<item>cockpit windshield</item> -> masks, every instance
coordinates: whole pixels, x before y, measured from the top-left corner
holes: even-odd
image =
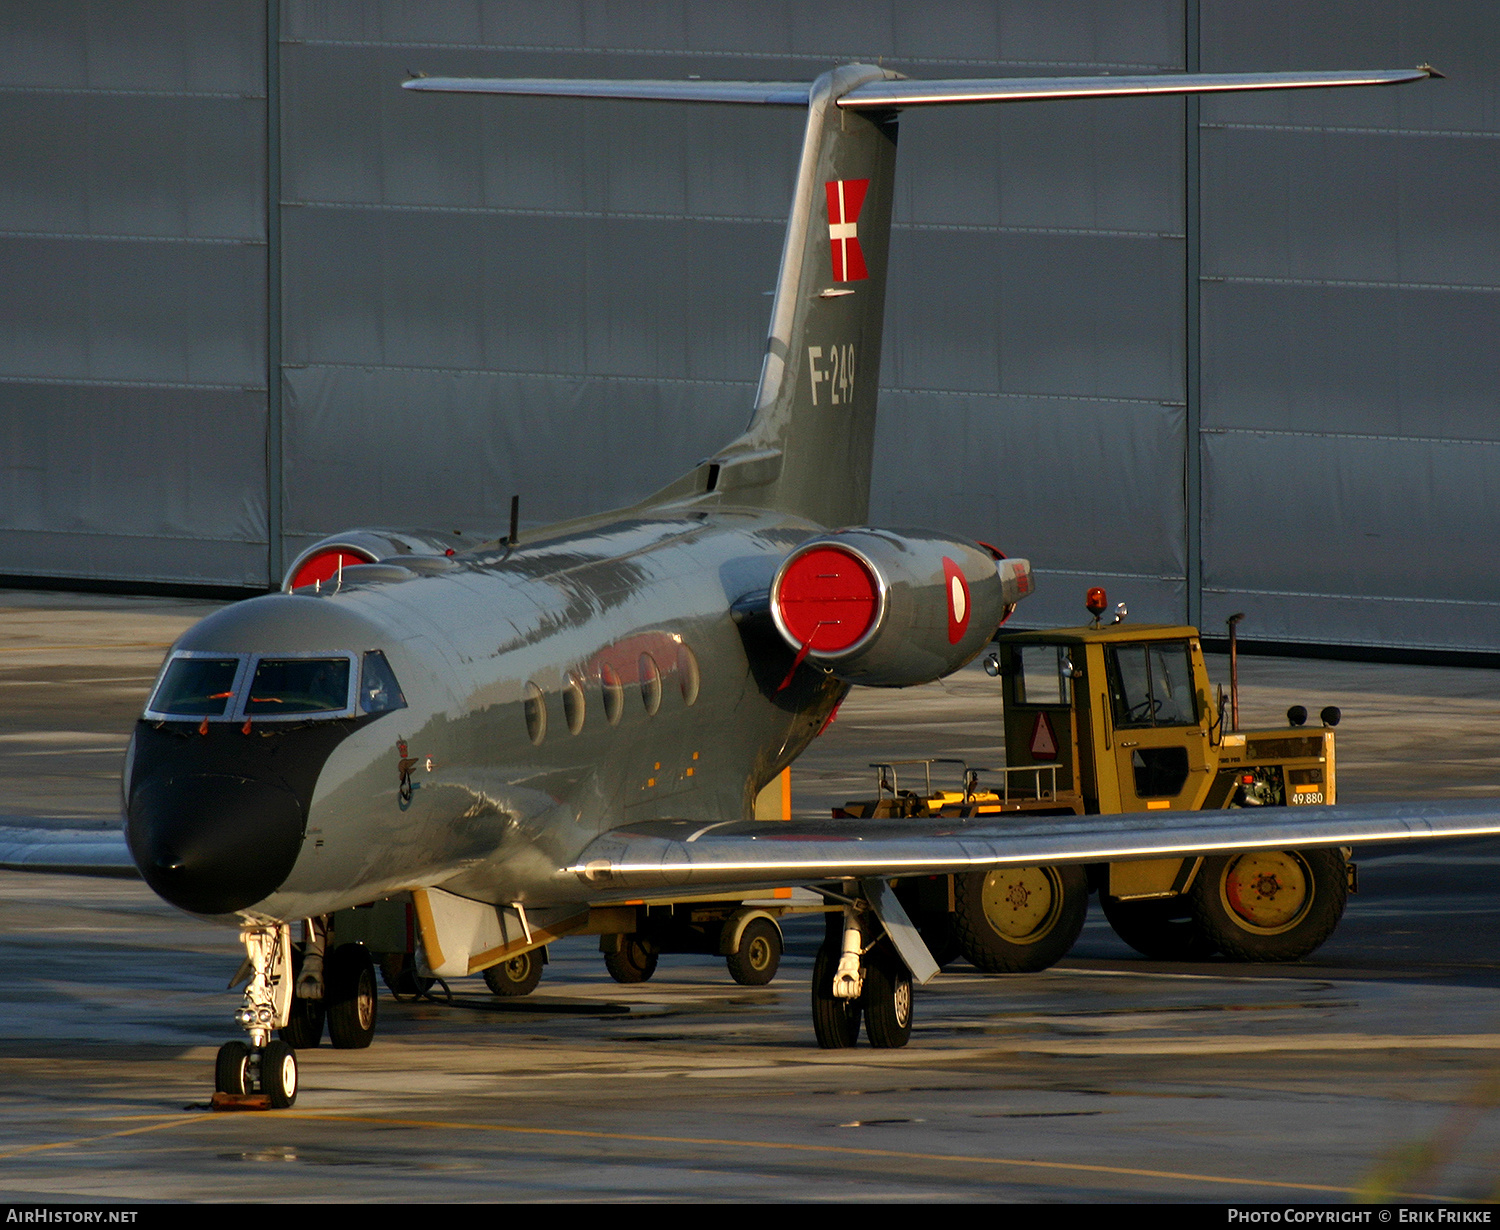
[[[244,709],[246,716],[279,716],[343,711],[349,709],[350,660],[344,657],[324,658],[263,658],[257,664]]]
[[[251,654],[215,654],[182,650],[169,661],[144,713],[148,720],[271,721],[282,719],[298,721],[376,715],[408,707],[405,695],[383,651],[375,649],[358,654],[349,652],[287,656],[259,656]]]
[[[178,657],[168,667],[149,706],[151,710],[188,716],[221,716],[226,713],[234,694],[234,688],[241,661],[235,657],[222,658]]]

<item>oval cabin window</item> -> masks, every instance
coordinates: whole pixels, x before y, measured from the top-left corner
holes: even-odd
[[[642,653],[639,660],[640,684],[643,704],[648,715],[655,715],[660,707],[662,696],[662,685],[660,671],[654,658],[648,653]]]
[[[687,706],[692,706],[698,698],[701,679],[698,661],[692,650],[684,644],[679,644],[677,652],[677,668],[679,684],[684,702]]]
[[[586,707],[585,695],[582,687],[576,678],[570,678],[562,694],[564,715],[570,733],[576,735],[580,733],[584,726]]]
[[[606,719],[610,726],[618,725],[623,712],[624,692],[622,682],[618,674],[612,666],[605,664],[600,667],[600,683],[603,706]]]
[[[539,745],[545,740],[547,720],[544,692],[534,683],[529,681],[525,686],[523,704],[526,727],[529,739],[535,745]]]

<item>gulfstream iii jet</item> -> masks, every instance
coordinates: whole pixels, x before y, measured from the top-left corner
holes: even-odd
[[[889,880],[992,868],[1500,832],[1500,816],[1461,808],[1287,809],[1279,815],[1185,813],[1024,820],[755,822],[754,799],[813,739],[852,684],[899,688],[939,679],[973,659],[1033,585],[1028,563],[943,532],[868,526],[868,503],[899,113],[932,105],[1399,84],[1434,75],[1428,70],[916,82],[882,67],[848,64],[807,83],[411,79],[410,92],[665,100],[804,108],[807,122],[753,414],[743,435],[634,507],[527,532],[482,541],[414,531],[366,529],[330,537],[293,562],[283,592],[239,603],[198,624],[173,646],[132,740],[123,781],[128,849],[146,883],[174,906],[240,927],[248,982],[238,1017],[250,1041],[225,1043],[216,1068],[218,1091],[288,1105],[296,1093],[296,1052],[274,1036],[322,1001],[347,1038],[373,1033],[374,979],[364,948],[329,937],[327,919],[342,909],[409,894],[420,973],[471,972],[527,953],[633,898],[808,886],[833,907],[813,978],[813,1025],[822,1046],[852,1046],[862,1025],[875,1046],[904,1045],[911,1027],[912,990],[937,970]]]

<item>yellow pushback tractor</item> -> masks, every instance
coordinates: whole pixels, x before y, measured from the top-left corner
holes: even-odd
[[[947,758],[877,764],[878,795],[840,808],[846,816],[960,817],[1016,813],[1027,816],[1326,805],[1336,800],[1335,707],[1323,709],[1321,728],[1308,728],[1303,707],[1289,709],[1287,727],[1236,730],[1237,705],[1210,684],[1197,628],[1102,622],[1104,591],[1089,593],[1093,624],[1082,627],[1001,635],[985,664],[1002,695],[1006,765],[988,770]],[[1092,866],[1015,867],[902,881],[897,888],[941,963],[962,955],[986,972],[1043,970],[1069,952],[1082,928],[1091,892],[1097,892],[1105,916],[1122,939],[1146,956],[1161,959],[1204,959],[1216,953],[1240,961],[1294,961],[1314,951],[1335,930],[1356,877],[1346,849],[1266,850],[1224,855],[1122,861]],[[933,789],[934,770],[940,779],[956,772],[958,789]]]

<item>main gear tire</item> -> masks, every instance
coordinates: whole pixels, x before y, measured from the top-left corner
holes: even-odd
[[[1035,972],[1049,967],[1069,952],[1081,931],[1088,907],[1087,873],[1079,865],[998,868],[955,876],[955,926],[963,954],[976,968],[989,973]]]
[[[1289,962],[1299,960],[1317,949],[1334,932],[1347,904],[1347,871],[1343,854],[1337,849],[1263,850],[1206,859],[1191,890],[1193,915],[1199,926],[1228,959],[1247,962]]]
[[[541,981],[544,963],[544,949],[534,949],[487,968],[483,972],[484,981],[493,994],[503,997],[518,997],[530,994]]]
[[[615,981],[622,984],[632,984],[648,981],[657,969],[658,955],[655,949],[639,940],[633,935],[622,935],[618,951],[604,953],[606,969]]]
[[[363,1049],[370,1045],[375,1035],[378,1010],[378,999],[373,962],[367,949],[361,944],[342,944],[335,949],[325,966],[325,998],[328,1032],[331,1044],[337,1049]]]
[[[873,953],[866,967],[861,1001],[864,1014],[866,1034],[871,1046],[877,1048],[897,1048],[907,1046],[912,1030],[912,982],[909,972],[893,951]]]
[[[1121,901],[1101,892],[1101,906],[1106,918],[1119,937],[1143,956],[1156,960],[1186,961],[1207,960],[1218,950],[1217,945],[1207,934],[1193,915],[1191,903],[1187,896]]]
[[[778,925],[768,918],[753,918],[742,930],[735,951],[726,956],[727,970],[736,983],[747,986],[762,986],[770,983],[777,973],[783,950],[782,936]]]
[[[811,1001],[814,1030],[819,1047],[825,1049],[847,1049],[857,1045],[861,1019],[861,999],[846,1000],[833,996],[833,978],[840,960],[840,948],[826,941],[817,951],[812,974]]]

